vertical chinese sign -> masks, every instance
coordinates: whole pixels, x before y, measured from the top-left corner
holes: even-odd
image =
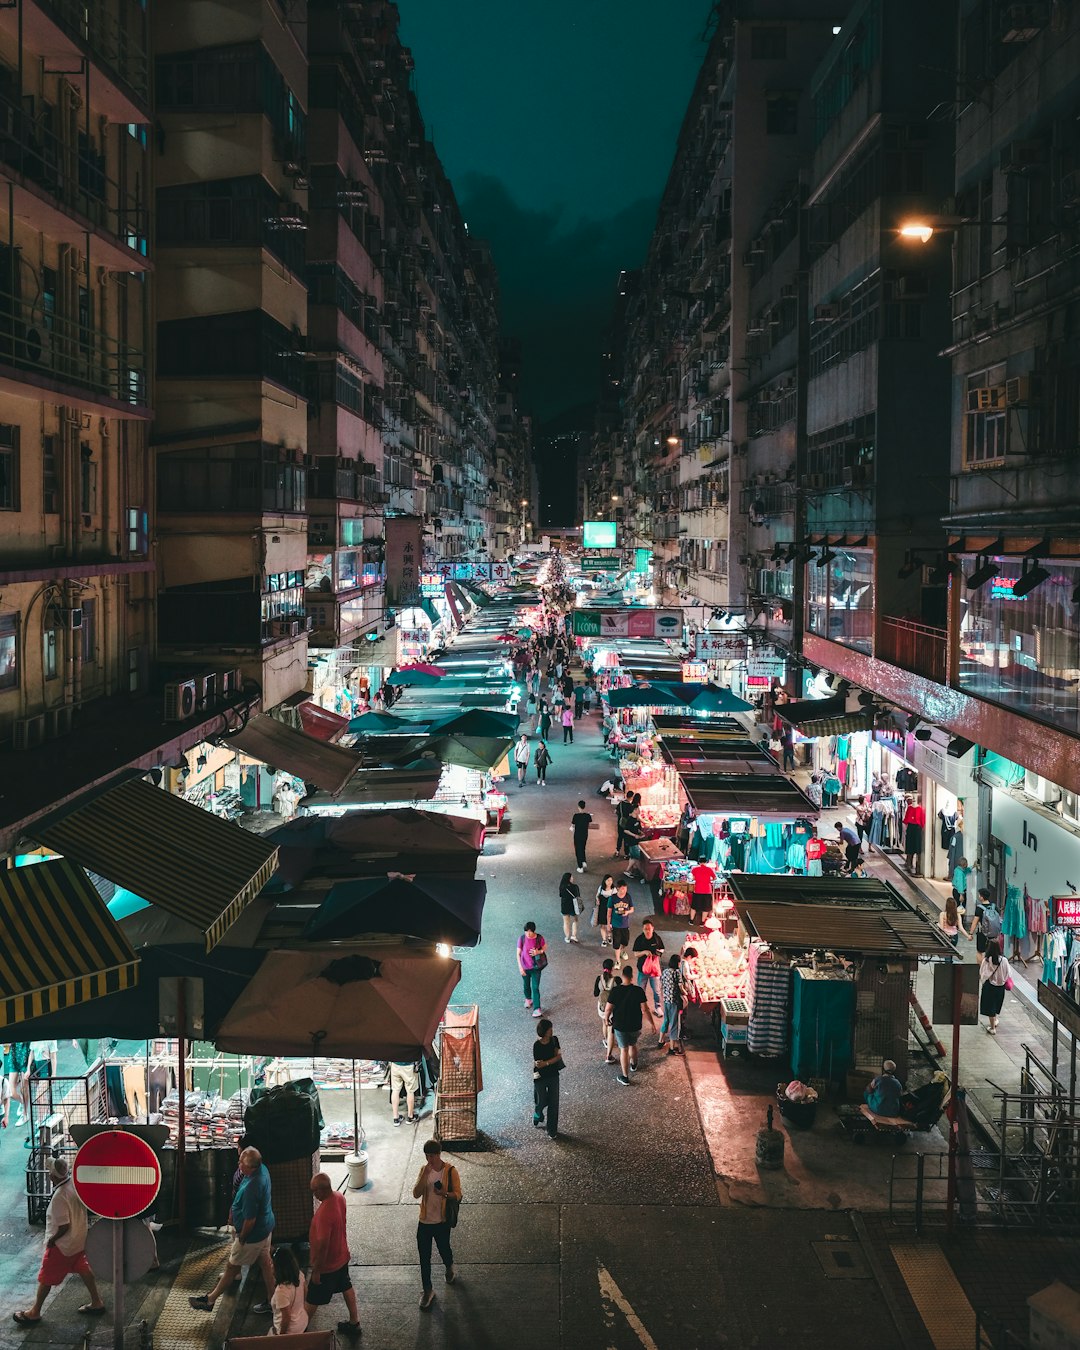
[[[421,540],[422,523],[420,517],[392,517],[385,520],[385,555],[387,603],[392,606],[401,606],[417,602],[420,596]]]

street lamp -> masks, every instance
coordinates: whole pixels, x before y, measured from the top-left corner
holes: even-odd
[[[529,500],[523,497],[520,501],[521,514],[520,517],[520,543],[524,544],[526,537],[526,532],[527,528],[526,521],[526,510],[529,505]]]
[[[962,216],[928,215],[902,221],[895,232],[904,243],[923,245],[928,243],[937,232],[955,231],[964,226],[977,226],[984,222]]]
[[[935,231],[933,226],[927,222],[917,221],[911,221],[900,225],[898,232],[900,237],[910,242],[927,243],[932,237]]]

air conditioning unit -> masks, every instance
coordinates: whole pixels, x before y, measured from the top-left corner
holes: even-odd
[[[1005,385],[1005,406],[1010,407],[1025,407],[1031,404],[1033,392],[1033,381],[1029,375],[1007,378]]]
[[[70,734],[73,724],[73,704],[63,704],[47,710],[45,714],[45,734],[48,739],[53,739]]]
[[[13,748],[17,750],[28,749],[44,743],[46,730],[44,713],[29,717],[18,718],[13,721]]]
[[[835,322],[839,317],[839,305],[826,303],[815,305],[814,310],[814,321],[820,323]]]
[[[1001,151],[1000,168],[1005,172],[1021,172],[1027,169],[1045,164],[1048,156],[1048,144],[1042,140],[1027,139],[1012,142]]]
[[[1049,19],[1049,5],[1044,3],[1009,4],[1001,10],[1000,27],[1000,39],[1002,43],[1019,44],[1032,41],[1042,29],[1046,27]]]
[[[218,672],[209,672],[195,677],[196,703],[198,711],[203,712],[209,711],[217,701],[218,693]]]
[[[241,670],[237,668],[219,672],[219,687],[222,697],[236,697],[242,692],[243,678]]]
[[[1001,410],[1005,407],[1006,400],[1005,387],[1000,385],[967,390],[967,409],[968,413],[996,411]]]
[[[196,689],[194,680],[166,683],[164,693],[164,722],[178,722],[188,720],[196,713]]]
[[[277,619],[270,622],[269,627],[271,637],[278,638],[298,637],[300,630],[300,621],[296,619]]]
[[[83,623],[83,611],[81,607],[76,607],[67,611],[68,615],[70,629],[74,631],[82,629]]]
[[[863,485],[869,480],[868,466],[860,465],[846,466],[843,469],[843,482],[845,486]]]

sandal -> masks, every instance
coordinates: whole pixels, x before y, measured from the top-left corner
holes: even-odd
[[[36,1325],[43,1320],[41,1317],[30,1317],[22,1311],[17,1311],[12,1314],[14,1322],[22,1326],[29,1326]]]
[[[97,1306],[89,1303],[80,1306],[77,1310],[80,1314],[92,1316],[99,1316],[105,1314],[106,1308],[104,1304]]]
[[[202,1294],[197,1296],[190,1296],[188,1300],[189,1304],[193,1309],[202,1311],[213,1312],[213,1306],[210,1302],[207,1295]]]

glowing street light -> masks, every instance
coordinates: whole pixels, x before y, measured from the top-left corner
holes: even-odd
[[[925,245],[933,236],[935,229],[929,222],[913,220],[902,224],[899,228],[898,233],[900,237],[910,242],[917,242]]]

